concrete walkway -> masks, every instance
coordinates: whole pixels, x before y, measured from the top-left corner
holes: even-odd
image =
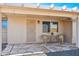
[[[66,44],[68,43],[60,45],[57,43],[49,43],[45,45],[43,44],[13,44],[7,45],[7,47],[2,51],[2,55],[15,55],[28,56],[46,56],[46,53],[53,52],[61,51],[70,50],[78,49],[78,48],[74,46],[76,45]]]

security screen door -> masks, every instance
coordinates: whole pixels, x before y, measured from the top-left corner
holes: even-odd
[[[27,42],[30,43],[34,43],[36,40],[36,20],[34,20],[28,19],[27,22]]]

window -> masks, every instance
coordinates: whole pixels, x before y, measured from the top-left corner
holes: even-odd
[[[2,19],[2,27],[3,29],[7,29],[7,28],[8,22],[7,24],[7,19]]]
[[[49,32],[53,33],[54,32],[58,32],[58,22],[50,22],[44,21],[43,24],[43,33],[48,33]]]
[[[58,22],[52,22],[51,25],[51,32],[58,32]]]
[[[50,32],[50,22],[43,22],[43,32],[45,33],[46,32]]]

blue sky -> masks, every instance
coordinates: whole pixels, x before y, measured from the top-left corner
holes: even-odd
[[[54,4],[54,6],[61,7],[65,5],[69,8],[78,7],[79,10],[79,3],[40,3],[41,5],[46,6],[51,6],[49,5]]]

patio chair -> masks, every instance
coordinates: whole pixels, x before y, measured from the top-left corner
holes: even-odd
[[[53,42],[57,43],[57,42],[61,44],[64,43],[64,34],[60,33],[53,33],[53,35],[51,35],[51,42]]]
[[[48,34],[43,34],[42,33],[41,38],[44,44],[47,44],[50,40],[50,35]]]

